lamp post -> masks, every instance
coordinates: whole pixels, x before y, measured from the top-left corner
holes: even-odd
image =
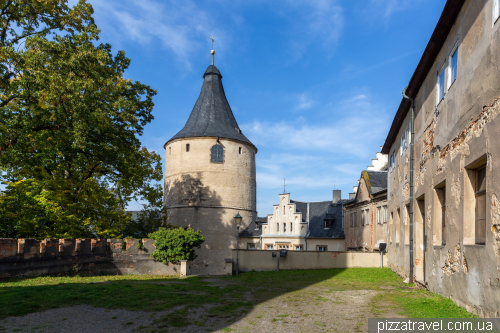
[[[238,213],[234,218],[237,229],[237,251],[236,268],[236,272],[237,276],[239,272],[239,260],[238,256],[239,252],[239,229],[241,225],[242,219],[242,218]]]

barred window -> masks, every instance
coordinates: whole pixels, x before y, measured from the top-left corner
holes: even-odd
[[[223,145],[217,144],[211,147],[211,162],[216,163],[223,163],[224,161],[224,150],[222,146]]]

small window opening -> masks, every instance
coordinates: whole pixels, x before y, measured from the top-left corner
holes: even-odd
[[[293,231],[293,224],[294,223],[290,222],[290,233],[294,232]]]
[[[171,147],[169,147],[169,155],[171,155]]]
[[[286,223],[283,223],[283,233],[286,233]]]
[[[486,165],[476,170],[476,179],[475,190],[476,208],[475,217],[476,223],[475,222],[476,234],[476,244],[485,244],[486,234]]]
[[[239,154],[243,153],[242,152],[242,147],[239,147]]]
[[[330,219],[326,219],[324,220],[325,224],[325,228],[328,229],[331,227],[331,221]]]
[[[189,152],[190,150],[190,144],[186,144],[186,152]]]

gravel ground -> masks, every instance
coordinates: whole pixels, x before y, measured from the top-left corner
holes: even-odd
[[[367,328],[367,318],[374,317],[369,304],[371,299],[381,291],[365,290],[332,291],[319,286],[312,285],[303,289],[278,296],[261,302],[254,300],[251,294],[245,295],[245,300],[252,300],[254,305],[250,311],[237,317],[211,317],[208,312],[211,307],[200,307],[193,309],[188,309],[186,317],[191,325],[179,327],[169,327],[164,331],[173,332],[292,332],[365,332]],[[80,305],[49,310],[44,312],[33,313],[22,317],[10,317],[0,321],[0,332],[95,332],[153,332],[157,330],[157,325],[154,321],[182,307],[163,312],[152,312],[131,311],[120,309],[109,310],[101,308],[96,308],[86,305]],[[392,311],[384,313],[384,317],[401,317]],[[217,283],[220,281],[205,281]]]

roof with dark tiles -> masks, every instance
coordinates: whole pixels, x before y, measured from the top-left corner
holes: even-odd
[[[249,144],[256,149],[252,142],[243,134],[238,125],[226,97],[222,83],[222,76],[216,66],[209,65],[203,76],[204,80],[199,97],[183,129],[171,138],[165,145],[172,140],[183,138],[198,137],[216,137],[237,140]]]
[[[371,186],[371,190],[372,194],[375,193],[380,192],[387,189],[387,171],[366,171],[368,174],[370,180]]]
[[[262,234],[262,225],[263,223],[267,223],[267,217],[258,217],[253,221],[251,222],[249,226],[240,232],[240,237],[260,237]]]

